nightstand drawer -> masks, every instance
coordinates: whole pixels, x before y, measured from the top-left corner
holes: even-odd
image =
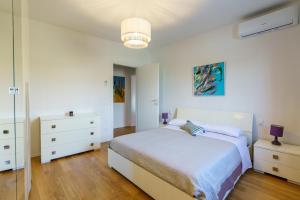
[[[300,170],[297,170],[277,163],[274,163],[256,159],[254,163],[254,168],[257,170],[265,172],[271,174],[281,177],[282,177],[295,182],[300,183]]]
[[[257,147],[255,149],[254,156],[254,160],[261,160],[282,165],[295,169],[300,170],[300,157],[289,154],[273,151]]]

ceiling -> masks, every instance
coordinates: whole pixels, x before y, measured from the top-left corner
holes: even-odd
[[[120,24],[123,19],[130,17],[142,17],[148,20],[152,25],[152,40],[151,45],[159,46],[171,43],[178,40],[220,27],[221,26],[233,23],[255,13],[290,2],[289,0],[29,0],[30,16],[34,19],[84,32],[92,34],[107,39],[120,42]],[[3,0],[0,7],[5,7],[5,3],[10,2],[10,0]]]

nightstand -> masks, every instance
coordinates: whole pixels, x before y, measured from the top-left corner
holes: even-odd
[[[300,146],[295,145],[285,144],[284,143],[280,146],[272,145],[270,141],[264,140],[258,140],[254,145],[254,168],[256,171],[268,173],[279,177],[286,178],[289,182],[293,182],[300,185]]]

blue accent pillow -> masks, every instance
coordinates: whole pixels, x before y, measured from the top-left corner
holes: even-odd
[[[187,120],[186,124],[182,126],[181,125],[181,129],[189,133],[193,136],[195,136],[200,135],[205,133],[205,129],[203,127],[195,125],[195,124],[188,120]]]

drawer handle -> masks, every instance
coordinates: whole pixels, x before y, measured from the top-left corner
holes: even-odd
[[[94,132],[91,132],[90,135],[94,135]]]
[[[3,134],[9,134],[9,130],[3,130]]]
[[[52,125],[51,128],[54,129],[56,128],[56,125]]]
[[[8,165],[12,162],[9,160],[8,160],[4,162],[6,163],[4,164]]]
[[[56,141],[56,138],[52,138],[51,141],[54,142]]]
[[[54,155],[56,154],[56,151],[52,151],[51,154]]]
[[[278,172],[280,170],[276,167],[272,167],[272,169],[274,172]]]
[[[278,160],[279,158],[279,156],[277,155],[273,155],[273,159]]]
[[[94,121],[90,121],[90,124],[94,124]]]
[[[4,148],[4,150],[10,149],[10,145],[5,145]]]
[[[94,146],[94,143],[91,143],[90,146]]]

